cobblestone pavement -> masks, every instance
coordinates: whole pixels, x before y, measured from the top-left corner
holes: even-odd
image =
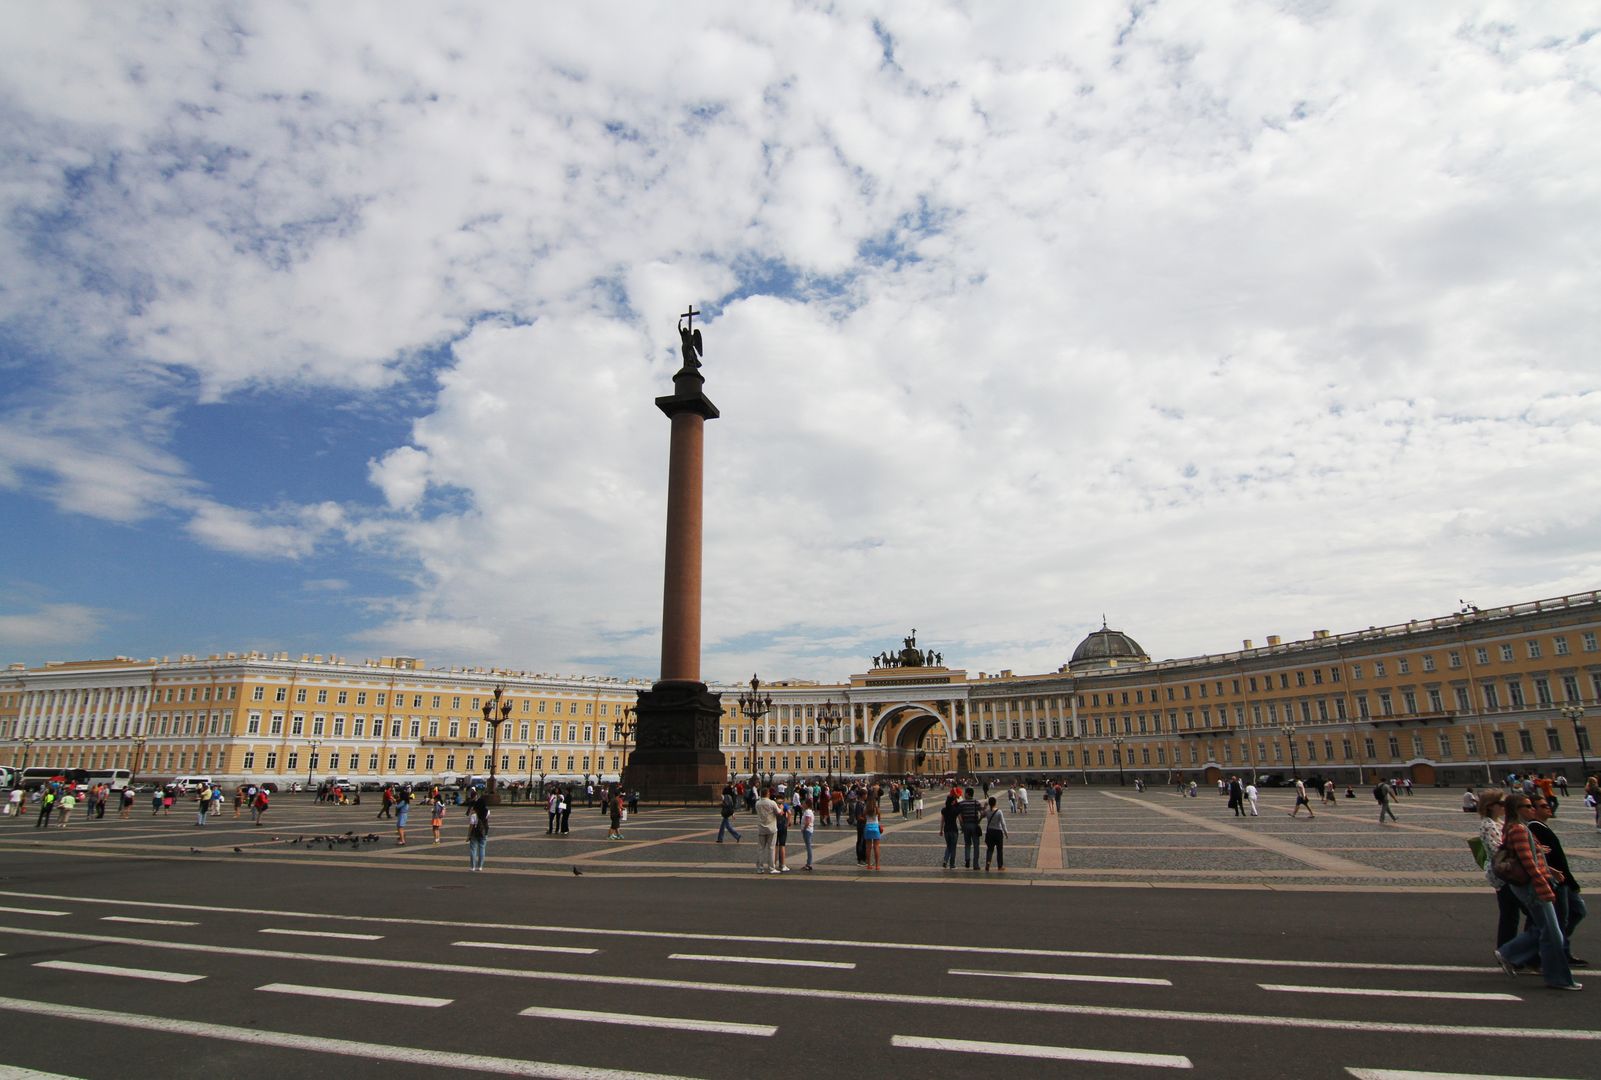
[[[1028,814],[1009,813],[1005,871],[942,870],[936,797],[922,818],[887,817],[881,852],[883,870],[871,873],[856,864],[853,827],[819,826],[814,837],[814,872],[802,871],[806,854],[798,830],[791,830],[787,858],[794,879],[821,876],[887,880],[1003,881],[1008,884],[1194,886],[1265,889],[1477,891],[1485,887],[1465,842],[1476,830],[1476,819],[1459,810],[1460,793],[1430,790],[1402,799],[1395,805],[1399,823],[1378,824],[1376,803],[1363,790],[1330,806],[1315,804],[1316,818],[1290,818],[1288,788],[1263,791],[1259,817],[1236,817],[1213,791],[1188,799],[1167,790],[1072,788],[1060,819],[1035,795]],[[466,863],[462,814],[452,807],[439,845],[431,841],[427,815],[420,806],[411,814],[406,847],[398,846],[393,821],[376,817],[376,803],[339,807],[317,804],[306,794],[278,797],[261,828],[233,816],[231,806],[200,828],[191,809],[153,817],[145,805],[126,820],[76,818],[65,828],[34,829],[34,816],[0,819],[0,851],[49,849],[90,858],[316,860],[432,872],[459,871]],[[576,807],[567,836],[548,836],[543,807],[504,806],[494,813],[488,860],[490,872],[656,875],[755,874],[755,821],[743,812],[734,819],[744,838],[717,843],[716,808],[646,807],[624,825],[624,839],[608,841],[599,807]],[[1554,824],[1581,882],[1601,880],[1601,839],[1590,813],[1577,798],[1565,803]],[[377,837],[364,843],[328,842],[328,837]]]

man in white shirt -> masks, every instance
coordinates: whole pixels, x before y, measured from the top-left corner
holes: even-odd
[[[1294,782],[1295,798],[1295,806],[1289,816],[1296,817],[1303,806],[1307,809],[1309,817],[1314,818],[1316,816],[1311,807],[1304,782],[1298,778]]]
[[[772,793],[770,789],[763,792],[755,807],[758,831],[757,860],[756,868],[758,873],[779,873],[774,864],[774,853],[779,807],[772,797]]]
[[[1258,789],[1254,783],[1247,783],[1245,789],[1245,796],[1249,804],[1250,810],[1250,816],[1259,816],[1258,801]]]

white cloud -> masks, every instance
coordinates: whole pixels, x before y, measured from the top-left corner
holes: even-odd
[[[76,603],[43,604],[32,612],[0,615],[0,645],[20,649],[82,645],[97,635],[107,623],[107,612]]]
[[[228,553],[306,561],[343,544],[403,565],[415,589],[376,606],[369,640],[464,661],[650,672],[654,668],[667,425],[651,404],[677,364],[673,318],[690,301],[706,309],[708,392],[725,415],[707,427],[707,670],[835,677],[915,624],[969,668],[1054,669],[1103,612],[1160,656],[1443,612],[1468,590],[1481,605],[1594,586],[1600,367],[1595,362],[1601,199],[1596,40],[1574,11],[1555,4],[1466,17],[1417,6],[1062,6],[995,9],[936,4],[829,11],[728,4],[646,9],[471,7],[445,22],[378,7],[246,5],[225,25],[211,10],[54,5],[0,34],[0,90],[15,121],[0,160],[0,326],[72,361],[0,422],[0,483],[112,521],[181,514],[192,537]],[[175,402],[338,388],[373,402],[441,347],[450,359],[406,440],[362,459],[380,507],[310,491],[265,507],[200,487],[172,445]]]

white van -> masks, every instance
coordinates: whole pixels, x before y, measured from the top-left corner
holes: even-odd
[[[187,793],[197,792],[212,785],[212,780],[210,776],[202,775],[191,775],[175,777],[174,784],[180,791]]]

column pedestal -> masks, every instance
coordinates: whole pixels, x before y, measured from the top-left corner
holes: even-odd
[[[639,691],[635,711],[638,745],[630,756],[623,780],[625,787],[638,789],[646,800],[710,804],[716,802],[729,773],[720,747],[721,695],[709,691],[704,683],[687,680],[662,680],[647,691]]]

